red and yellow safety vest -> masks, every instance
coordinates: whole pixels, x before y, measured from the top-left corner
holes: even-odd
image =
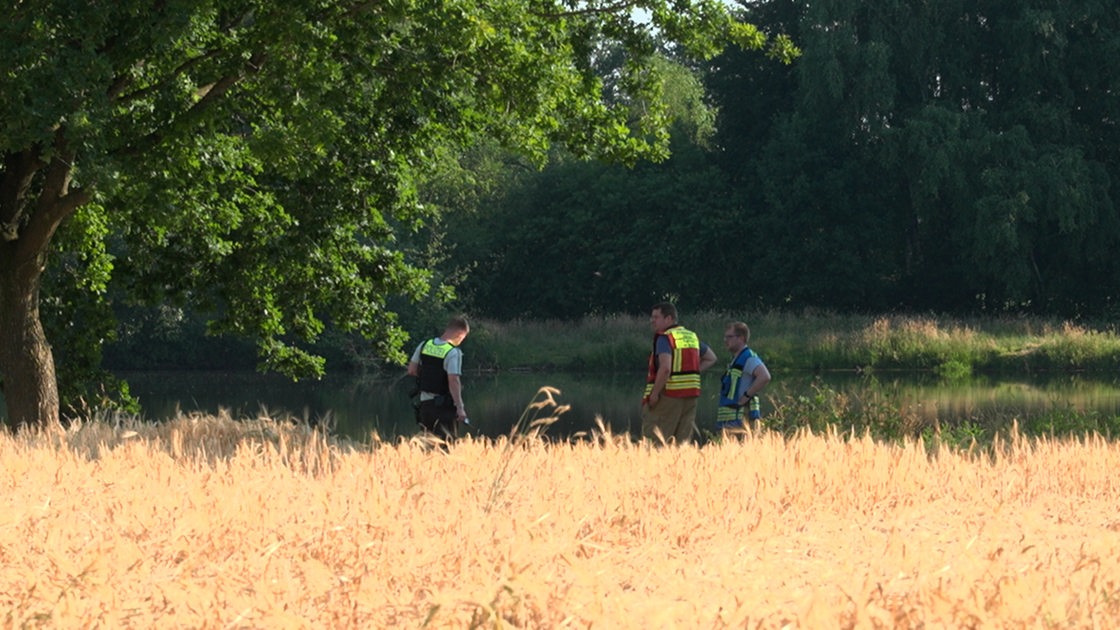
[[[677,398],[699,397],[700,393],[700,343],[696,334],[676,324],[660,334],[668,338],[672,352],[672,367],[662,395]],[[654,349],[650,355],[648,366],[647,385],[645,389],[645,399],[651,394],[658,370],[659,360],[656,347],[658,335],[654,334]]]

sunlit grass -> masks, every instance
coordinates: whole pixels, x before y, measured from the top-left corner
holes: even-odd
[[[1112,370],[1120,368],[1120,336],[1110,324],[1100,326],[1037,318],[1007,318],[967,319],[918,315],[840,315],[814,311],[796,313],[768,312],[682,313],[682,322],[723,355],[722,334],[727,321],[744,320],[752,328],[752,345],[772,368],[787,369],[915,369],[939,371],[949,377],[967,376],[975,371],[1027,372],[1041,370]],[[478,365],[505,368],[546,368],[599,371],[641,369],[649,350],[649,332],[647,316],[588,317],[575,322],[518,320],[510,322],[479,321],[469,350]]]
[[[782,385],[775,386],[767,399],[766,428],[790,437],[806,429],[819,433],[834,430],[870,436],[879,441],[925,440],[927,447],[933,449],[943,445],[988,448],[1001,437],[1007,438],[1010,432],[1027,437],[1068,438],[1097,433],[1107,439],[1120,438],[1120,416],[1100,411],[1094,389],[1056,399],[1044,390],[1011,384],[999,390],[965,383],[944,390],[937,396],[922,395],[920,388],[884,383],[837,391],[815,378],[802,392],[788,393]]]
[[[297,422],[196,416],[159,424],[104,421],[0,437],[0,611],[6,627],[409,627],[811,628],[832,627],[1110,627],[1120,622],[1120,483],[1116,482],[1120,445],[1096,437],[1028,438],[1014,431],[982,449],[932,447],[921,440],[880,441],[860,432],[767,431],[697,447],[653,447],[605,431],[570,441],[546,441],[533,432],[562,410],[544,388],[509,435],[496,440],[462,439],[450,444],[424,439],[341,441]]]
[[[576,322],[553,320],[516,320],[503,322],[488,320],[476,321],[466,348],[474,365],[482,367],[578,370],[596,371],[633,368],[634,357],[641,359],[649,348],[647,320],[625,316],[591,316]]]

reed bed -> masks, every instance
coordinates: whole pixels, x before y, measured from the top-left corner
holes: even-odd
[[[189,417],[158,425],[96,423],[0,437],[0,611],[4,627],[315,628],[535,628],[1110,627],[1120,622],[1120,446],[1096,436],[1062,439],[1011,437],[982,450],[930,449],[918,439],[889,442],[834,431],[748,434],[699,447],[660,447],[603,432],[565,443],[542,440],[530,429],[496,441],[465,438],[447,446],[419,439],[350,444],[293,423],[261,420],[234,422],[226,417]]]
[[[717,354],[725,355],[721,338],[727,321],[745,320],[752,329],[752,345],[773,369],[815,369],[836,370],[911,369],[936,371],[947,377],[963,377],[975,372],[1029,372],[1042,370],[1113,371],[1120,367],[1120,337],[1112,322],[1093,323],[1026,317],[959,318],[920,314],[844,315],[810,310],[796,313],[779,311],[682,313],[682,322],[715,347]],[[649,350],[648,316],[590,316],[577,321],[542,320],[478,321],[467,346],[472,366],[496,368],[519,367],[601,371],[642,369]]]

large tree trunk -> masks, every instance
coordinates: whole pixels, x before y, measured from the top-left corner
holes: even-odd
[[[3,393],[7,406],[8,423],[13,427],[53,423],[59,421],[59,399],[53,356],[39,317],[39,287],[42,274],[41,265],[26,262],[22,267],[14,265],[11,244],[0,245],[0,376],[3,380]]]
[[[37,150],[5,155],[0,180],[0,323],[0,382],[7,408],[7,423],[14,427],[37,424],[43,426],[58,422],[60,417],[58,388],[53,355],[42,326],[39,310],[40,288],[52,237],[63,221],[90,198],[87,191],[69,189],[75,154],[67,150],[60,130],[56,135],[55,155],[49,163],[41,161]],[[28,194],[36,177],[40,182],[33,203]]]

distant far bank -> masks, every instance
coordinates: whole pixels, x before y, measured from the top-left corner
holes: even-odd
[[[815,312],[695,313],[681,312],[681,323],[699,334],[722,358],[726,353],[721,341],[727,321],[745,321],[753,331],[750,345],[773,369],[854,370],[897,369],[935,371],[949,378],[983,372],[1026,373],[1037,371],[1104,371],[1120,369],[1120,339],[1114,326],[1029,317],[961,318],[926,315],[843,315]],[[547,320],[477,320],[464,348],[473,369],[549,369],[565,371],[631,370],[643,366],[649,351],[650,335],[647,317],[626,315],[587,317],[577,321]]]
[[[752,332],[751,346],[771,368],[787,370],[906,370],[935,371],[946,377],[963,377],[975,373],[1027,374],[1042,371],[1106,372],[1120,369],[1120,337],[1112,322],[1080,322],[1051,318],[1006,316],[965,318],[924,314],[838,314],[819,311],[692,312],[682,307],[681,322],[698,333],[723,358],[722,334],[727,321],[745,320]],[[568,320],[499,320],[472,316],[472,332],[464,345],[467,370],[542,370],[584,372],[645,370],[651,335],[647,315],[600,315]],[[254,370],[258,362],[255,348],[246,340],[207,336],[203,319],[191,315],[165,329],[142,325],[104,348],[105,367],[117,371],[170,370]],[[330,330],[310,350],[326,358],[328,373],[341,374],[403,369],[375,355],[372,344]],[[412,325],[405,352],[428,335],[440,332]]]

